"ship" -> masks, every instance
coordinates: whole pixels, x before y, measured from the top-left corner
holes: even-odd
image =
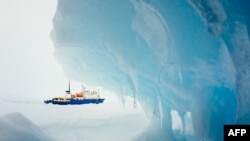
[[[63,97],[58,97],[47,100],[44,100],[45,105],[46,104],[51,104],[49,103],[60,105],[73,105],[90,104],[98,104],[103,103],[105,99],[104,98],[100,98],[100,91],[98,90],[99,91],[93,90],[95,91],[86,90],[86,89],[82,84],[82,91],[74,94],[71,93],[70,88],[70,80],[69,82],[69,89],[65,91],[66,93],[67,94]]]

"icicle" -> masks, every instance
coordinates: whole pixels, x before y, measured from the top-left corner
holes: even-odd
[[[160,96],[156,96],[155,101],[154,111],[153,112],[156,117],[159,118],[160,126],[160,128],[163,128],[163,117],[164,117],[162,104]]]
[[[178,113],[181,119],[182,125],[182,133],[185,139],[186,133],[186,123],[185,118],[186,112],[183,112],[179,111]]]
[[[181,72],[178,73],[179,77],[180,85],[182,85],[182,76]]]
[[[125,104],[126,100],[125,96],[125,92],[123,91],[125,91],[121,86],[121,100],[123,108],[125,108]]]
[[[134,108],[137,108],[137,101],[136,96],[136,92],[134,92]]]
[[[159,108],[160,120],[161,129],[163,126],[162,127],[163,121],[163,113],[161,100],[158,96],[159,103],[158,101],[159,106],[158,104]]]
[[[136,77],[133,77],[134,91],[134,108],[137,108],[137,98],[138,94],[137,96],[138,90],[138,85]]]

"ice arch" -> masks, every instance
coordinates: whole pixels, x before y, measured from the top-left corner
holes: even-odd
[[[136,140],[144,141],[159,140],[193,140],[220,141],[223,137],[222,131],[224,123],[249,123],[250,119],[248,107],[250,102],[248,94],[249,90],[249,44],[247,20],[242,1],[233,0],[229,2],[217,0],[210,1],[188,0],[175,1],[169,0],[126,0],[122,1],[112,0],[77,0],[73,1],[59,0],[56,14],[54,20],[54,28],[51,34],[55,47],[55,54],[56,58],[62,66],[67,76],[78,81],[83,81],[89,84],[102,86],[117,93],[122,98],[127,95],[135,98],[135,107],[137,100],[142,104],[145,112],[151,120],[149,128],[142,136],[138,136]],[[172,127],[171,110],[176,110],[182,119],[183,127],[187,124],[184,121],[186,113],[190,112],[194,131],[193,138],[189,138],[183,133],[177,136]]]

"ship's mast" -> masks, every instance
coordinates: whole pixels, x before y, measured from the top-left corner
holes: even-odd
[[[69,93],[70,91],[70,79],[69,81]]]
[[[66,93],[69,94],[70,94],[70,79],[69,82],[69,90],[66,90]]]

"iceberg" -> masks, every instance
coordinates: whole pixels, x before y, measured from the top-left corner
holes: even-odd
[[[100,86],[108,90],[115,92],[122,102],[126,102],[125,97],[129,96],[134,98],[135,109],[138,101],[141,104],[146,115],[151,121],[144,133],[135,137],[136,141],[150,141],[154,140],[163,141],[191,140],[204,141],[223,141],[223,124],[250,123],[250,97],[248,93],[250,89],[250,63],[249,56],[250,52],[249,37],[249,18],[245,0],[231,0],[230,2],[217,0],[185,0],[181,1],[163,0],[126,0],[122,1],[112,0],[107,1],[89,0],[77,0],[73,1],[59,0],[54,19],[54,26],[51,35],[55,48],[54,56],[62,67],[67,77],[76,81],[85,83],[92,86]],[[181,120],[180,131],[173,129],[173,111],[177,111],[177,115]]]

